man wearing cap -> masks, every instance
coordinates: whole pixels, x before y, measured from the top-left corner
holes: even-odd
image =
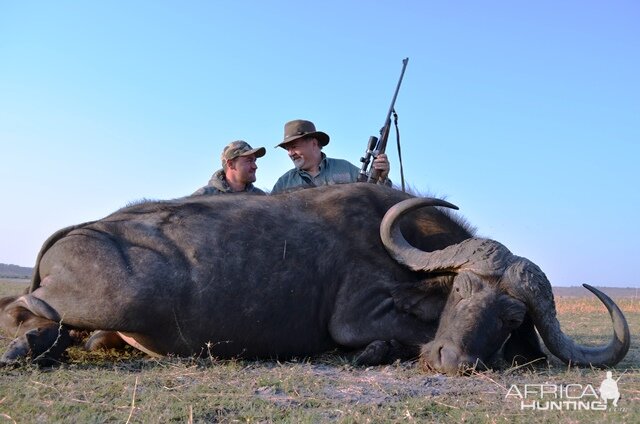
[[[305,120],[293,120],[285,124],[284,131],[284,140],[275,147],[281,147],[287,151],[289,156],[294,163],[295,168],[289,171],[279,178],[270,194],[274,194],[300,187],[313,187],[325,185],[356,182],[361,170],[346,160],[329,158],[322,152],[322,148],[329,143],[330,138],[325,132],[317,131],[313,122]],[[373,161],[373,167],[380,172],[380,182],[386,185],[392,185],[387,178],[390,167],[386,154],[381,154]]]
[[[256,159],[265,155],[266,151],[264,147],[253,149],[246,141],[238,140],[230,143],[224,148],[221,155],[222,169],[215,172],[209,181],[208,185],[203,187],[196,191],[193,195],[218,194],[240,192],[246,192],[258,194],[266,194],[261,190],[257,188],[252,183],[256,181],[256,172],[257,168]]]

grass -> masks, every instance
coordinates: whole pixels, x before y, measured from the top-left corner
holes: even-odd
[[[398,363],[388,366],[363,368],[351,366],[344,358],[330,353],[314,359],[285,362],[176,358],[151,359],[136,351],[91,353],[76,348],[70,349],[68,361],[58,367],[43,369],[28,365],[18,369],[0,369],[0,422],[216,422],[329,422],[355,423],[378,422],[462,422],[485,423],[538,422],[640,422],[640,301],[635,298],[616,299],[626,314],[632,332],[632,344],[628,355],[613,371],[615,379],[624,372],[618,383],[622,396],[617,408],[604,411],[522,411],[518,399],[504,397],[512,383],[523,389],[524,384],[590,384],[597,389],[604,378],[604,370],[571,368],[553,359],[533,371],[515,368],[474,374],[469,377],[450,377],[421,371],[415,363]],[[605,309],[596,299],[557,298],[559,318],[565,331],[581,343],[604,344],[611,336],[610,322]],[[25,282],[0,282],[0,295],[22,292]],[[4,351],[10,340],[1,338],[0,351]]]
[[[0,278],[0,297],[20,294],[26,289],[30,286],[30,280],[26,279],[22,279],[12,278],[11,279],[5,278]]]

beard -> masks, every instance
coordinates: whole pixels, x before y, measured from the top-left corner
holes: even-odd
[[[305,163],[305,159],[303,157],[299,156],[295,158],[293,158],[291,159],[294,164],[295,167],[301,169]]]
[[[255,172],[247,175],[245,180],[247,181],[244,183],[252,183],[256,181],[256,174]]]

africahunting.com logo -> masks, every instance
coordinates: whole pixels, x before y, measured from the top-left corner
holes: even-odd
[[[616,409],[620,396],[618,382],[623,375],[614,380],[611,371],[606,371],[606,377],[597,389],[591,384],[551,384],[553,383],[511,385],[506,394],[505,399],[520,401],[520,410],[545,411],[549,410],[570,411],[584,410],[605,411],[610,405]]]

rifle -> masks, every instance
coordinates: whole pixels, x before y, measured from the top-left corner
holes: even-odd
[[[399,80],[394,94],[392,100],[384,125],[380,130],[380,137],[371,136],[364,156],[359,160],[363,163],[358,178],[358,182],[364,182],[377,183],[379,179],[380,173],[377,169],[372,169],[372,159],[385,152],[386,147],[391,125],[391,117],[392,113],[395,115],[394,105],[400,88],[405,70],[408,63],[408,57],[402,60],[403,65]]]

